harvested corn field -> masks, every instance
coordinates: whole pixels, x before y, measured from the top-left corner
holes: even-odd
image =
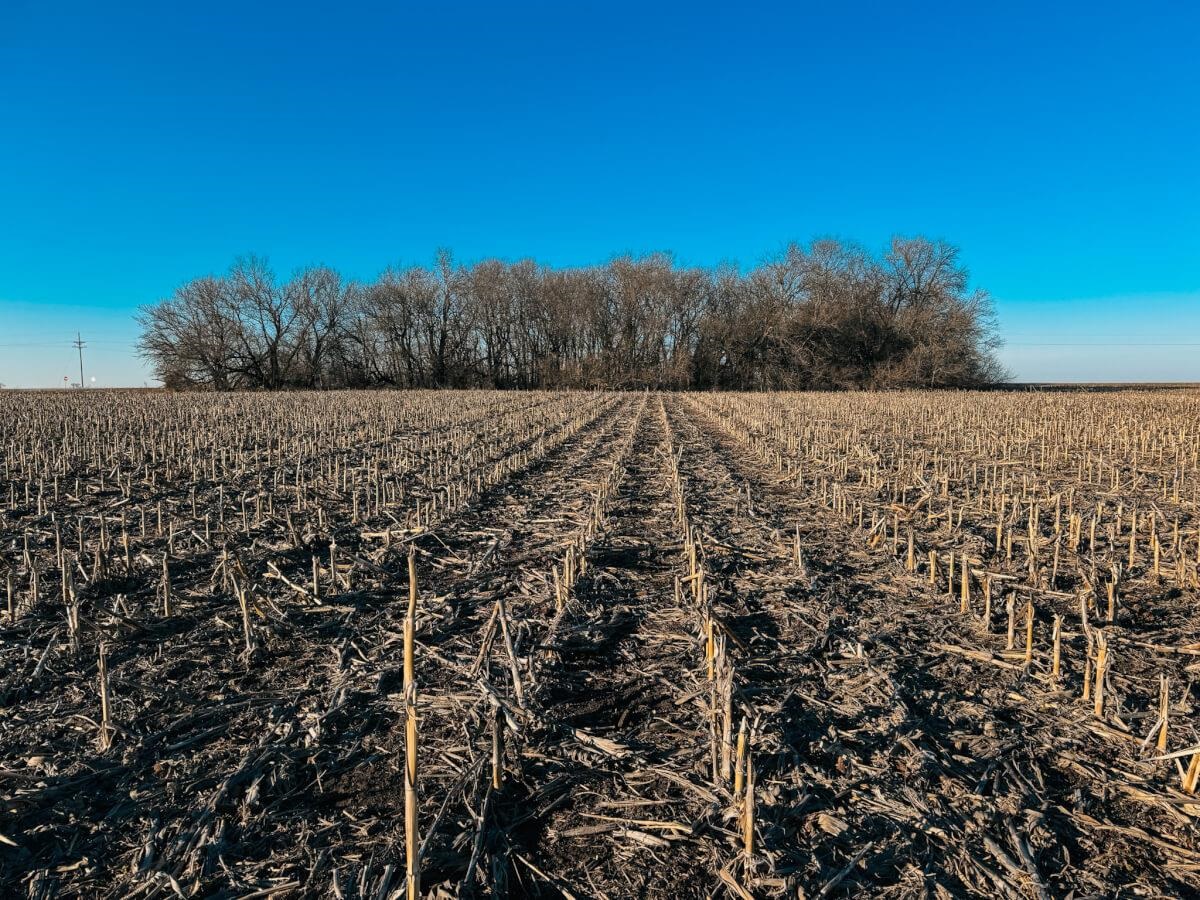
[[[7,394],[0,397],[0,895],[19,897],[1011,897],[1174,897],[1200,894],[1200,734],[1195,683],[1200,672],[1200,393],[1167,391],[1094,393],[727,394],[406,392],[265,395]]]

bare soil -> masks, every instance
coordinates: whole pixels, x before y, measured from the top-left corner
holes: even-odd
[[[1101,412],[1087,422],[1095,443],[1038,464],[1035,430],[1059,427],[1017,405],[1008,431],[1034,448],[1008,488],[990,493],[983,445],[939,443],[940,426],[899,438],[887,430],[909,412],[877,399],[855,426],[847,408],[807,395],[720,398],[686,394],[413,394],[216,398],[111,395],[107,409],[25,393],[0,405],[0,577],[13,586],[14,615],[0,602],[0,895],[18,897],[399,897],[405,894],[403,627],[411,550],[420,585],[416,637],[422,890],[429,896],[634,897],[1200,897],[1200,800],[1180,785],[1196,747],[1198,519],[1194,499],[1196,395],[1099,395],[1045,402],[1137,404],[1179,422],[1175,459],[1144,438],[1114,445]],[[754,847],[745,846],[746,797],[722,763],[725,703],[732,735],[744,728],[752,789]],[[1152,533],[1135,524],[1133,567],[1122,570],[1114,619],[1104,609],[1105,573],[1129,555],[1121,523],[1135,507],[1159,517]],[[1090,547],[1050,521],[1069,494],[1072,511],[1106,503]],[[1103,712],[1082,697],[1101,635],[1110,648]],[[1013,497],[1017,551],[995,546],[992,495]],[[942,561],[950,550],[969,557],[968,612]],[[1169,745],[1156,748],[1160,678],[1168,678]],[[686,535],[693,535],[706,594],[693,598]],[[710,678],[705,621],[722,642],[721,670]],[[1061,619],[1061,673],[1050,672],[1053,618]],[[162,607],[163,556],[170,570],[172,609]],[[100,653],[107,669],[108,723],[100,701]],[[1027,601],[1032,603],[1032,659],[1024,658]],[[1007,598],[1013,597],[1016,646],[1007,646]],[[991,617],[982,619],[984,581],[992,593]],[[1152,572],[1152,541],[1160,543],[1160,572]],[[579,576],[564,587],[571,553]]]

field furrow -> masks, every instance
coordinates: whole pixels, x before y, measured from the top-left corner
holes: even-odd
[[[0,639],[0,896],[51,897],[624,898],[1200,896],[1200,731],[1196,719],[1200,648],[1200,405],[1192,392],[1123,392],[1106,395],[503,393],[433,391],[286,395],[140,395],[5,395],[0,402]]]
[[[829,807],[812,811],[838,818],[837,831],[815,852],[832,857],[826,868],[838,872],[841,860],[858,859],[857,873],[878,891],[908,892],[914,884],[939,885],[953,894],[1013,890],[1013,883],[1058,892],[1096,890],[1097,878],[1071,860],[1096,859],[1111,878],[1140,883],[1148,870],[1163,873],[1158,888],[1167,895],[1188,894],[1198,858],[1194,841],[1165,801],[1127,792],[1128,803],[1105,803],[1117,785],[1094,769],[1104,761],[1116,771],[1141,768],[1129,743],[1098,737],[1090,703],[1084,708],[1046,682],[1045,675],[993,652],[962,653],[981,644],[978,624],[959,613],[960,597],[937,590],[908,572],[889,554],[871,552],[845,520],[794,489],[699,403],[688,405],[730,476],[740,485],[762,527],[785,534],[799,525],[806,589],[802,609],[806,622],[824,624],[804,655],[823,671],[808,699],[811,783],[823,786]],[[1006,863],[1027,858],[1018,871],[1007,871]]]

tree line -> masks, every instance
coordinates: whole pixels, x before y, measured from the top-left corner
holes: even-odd
[[[224,275],[196,278],[140,312],[140,350],[167,388],[212,390],[377,387],[607,388],[620,389],[817,389],[985,386],[1007,378],[993,353],[998,344],[992,303],[985,292],[972,289],[956,248],[944,241],[896,237],[882,253],[830,239],[790,247],[747,272],[732,266],[705,268],[677,265],[670,255],[625,256],[591,267],[553,268],[528,260],[509,262],[490,259],[463,266],[442,250],[432,265],[389,268],[371,283],[354,282],[325,266],[309,267],[280,280],[262,257],[240,257]]]

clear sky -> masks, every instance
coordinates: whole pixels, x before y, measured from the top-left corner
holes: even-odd
[[[88,373],[102,384],[141,384],[150,377],[134,354],[133,311],[195,276],[225,269],[238,253],[266,254],[279,271],[321,262],[366,279],[390,263],[430,261],[437,246],[449,246],[463,259],[531,256],[555,265],[600,262],[620,251],[672,250],[684,263],[755,262],[791,241],[831,234],[880,248],[894,232],[942,237],[960,246],[975,283],[994,294],[1007,346],[1002,356],[1022,380],[1200,380],[1200,15],[1195,4],[1013,3],[537,3],[193,3],[0,0],[0,382],[15,386],[53,385],[78,372],[73,335],[83,332]]]

